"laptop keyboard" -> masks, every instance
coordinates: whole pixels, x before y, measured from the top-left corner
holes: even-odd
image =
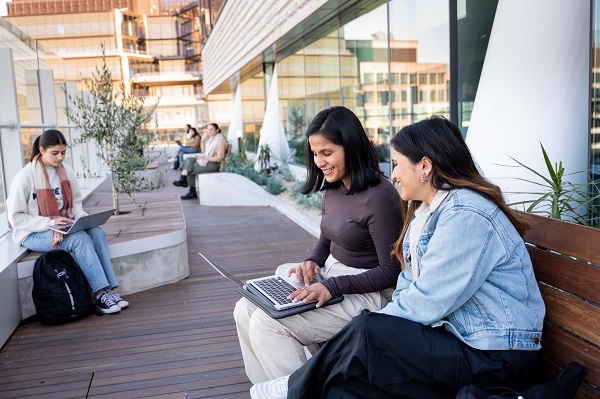
[[[291,293],[295,291],[295,288],[282,278],[278,277],[274,277],[253,281],[252,284],[255,285],[267,293],[280,305],[288,304],[293,302],[293,300],[287,298]]]

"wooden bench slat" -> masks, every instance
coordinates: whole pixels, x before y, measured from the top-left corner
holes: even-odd
[[[540,288],[546,308],[546,320],[551,322],[568,330],[595,345],[600,347],[600,308],[592,304],[587,303],[556,289],[540,284]]]
[[[600,229],[580,225],[537,215],[531,214],[527,214],[533,221],[533,227],[525,233],[524,237],[525,241],[546,248],[550,248],[555,251],[582,259],[600,266],[600,251],[598,251],[598,243],[600,243]]]
[[[558,287],[579,297],[600,305],[600,289],[598,289],[598,275],[600,272],[600,268],[594,265],[587,264],[559,254],[555,254],[532,246],[528,246],[528,250],[533,264],[536,277],[538,281],[542,281],[556,287]]]

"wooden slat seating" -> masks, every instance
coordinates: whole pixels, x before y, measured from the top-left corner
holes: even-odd
[[[227,162],[232,150],[232,145],[231,143],[227,143],[223,160],[221,164],[220,170],[221,172],[224,171],[225,165],[226,167]]]
[[[528,214],[534,221],[533,228],[526,233],[525,238],[546,307],[546,316],[544,325],[541,354],[536,371],[536,380],[541,381],[554,379],[569,362],[575,361],[585,366],[584,381],[576,395],[578,399],[600,398],[600,332],[600,253],[600,229],[588,227],[536,215]]]

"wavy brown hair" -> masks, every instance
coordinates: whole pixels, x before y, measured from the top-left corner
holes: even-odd
[[[398,152],[405,156],[414,164],[426,157],[431,161],[432,169],[430,180],[434,189],[452,190],[462,188],[470,189],[481,194],[497,205],[508,218],[521,236],[530,228],[530,218],[518,213],[507,205],[499,187],[486,179],[479,171],[458,127],[442,116],[434,116],[403,128],[391,139],[391,145]],[[394,244],[392,254],[396,255],[404,267],[402,248],[402,243],[415,210],[421,205],[421,201],[401,201],[401,207],[404,223],[399,239]]]

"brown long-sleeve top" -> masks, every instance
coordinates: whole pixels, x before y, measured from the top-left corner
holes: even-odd
[[[198,134],[196,134],[189,139],[187,143],[188,146],[193,148],[198,152],[202,151],[201,150],[201,136]]]
[[[321,234],[319,239],[308,259],[322,267],[330,254],[344,265],[357,268],[371,269],[363,273],[354,275],[332,277],[322,282],[332,295],[345,294],[359,294],[377,291],[394,286],[401,269],[398,260],[390,255],[392,245],[398,238],[401,230],[402,220],[399,194],[388,180],[383,179],[378,185],[356,194],[346,195],[347,190],[343,185],[335,189],[327,189],[323,197],[322,205]]]

